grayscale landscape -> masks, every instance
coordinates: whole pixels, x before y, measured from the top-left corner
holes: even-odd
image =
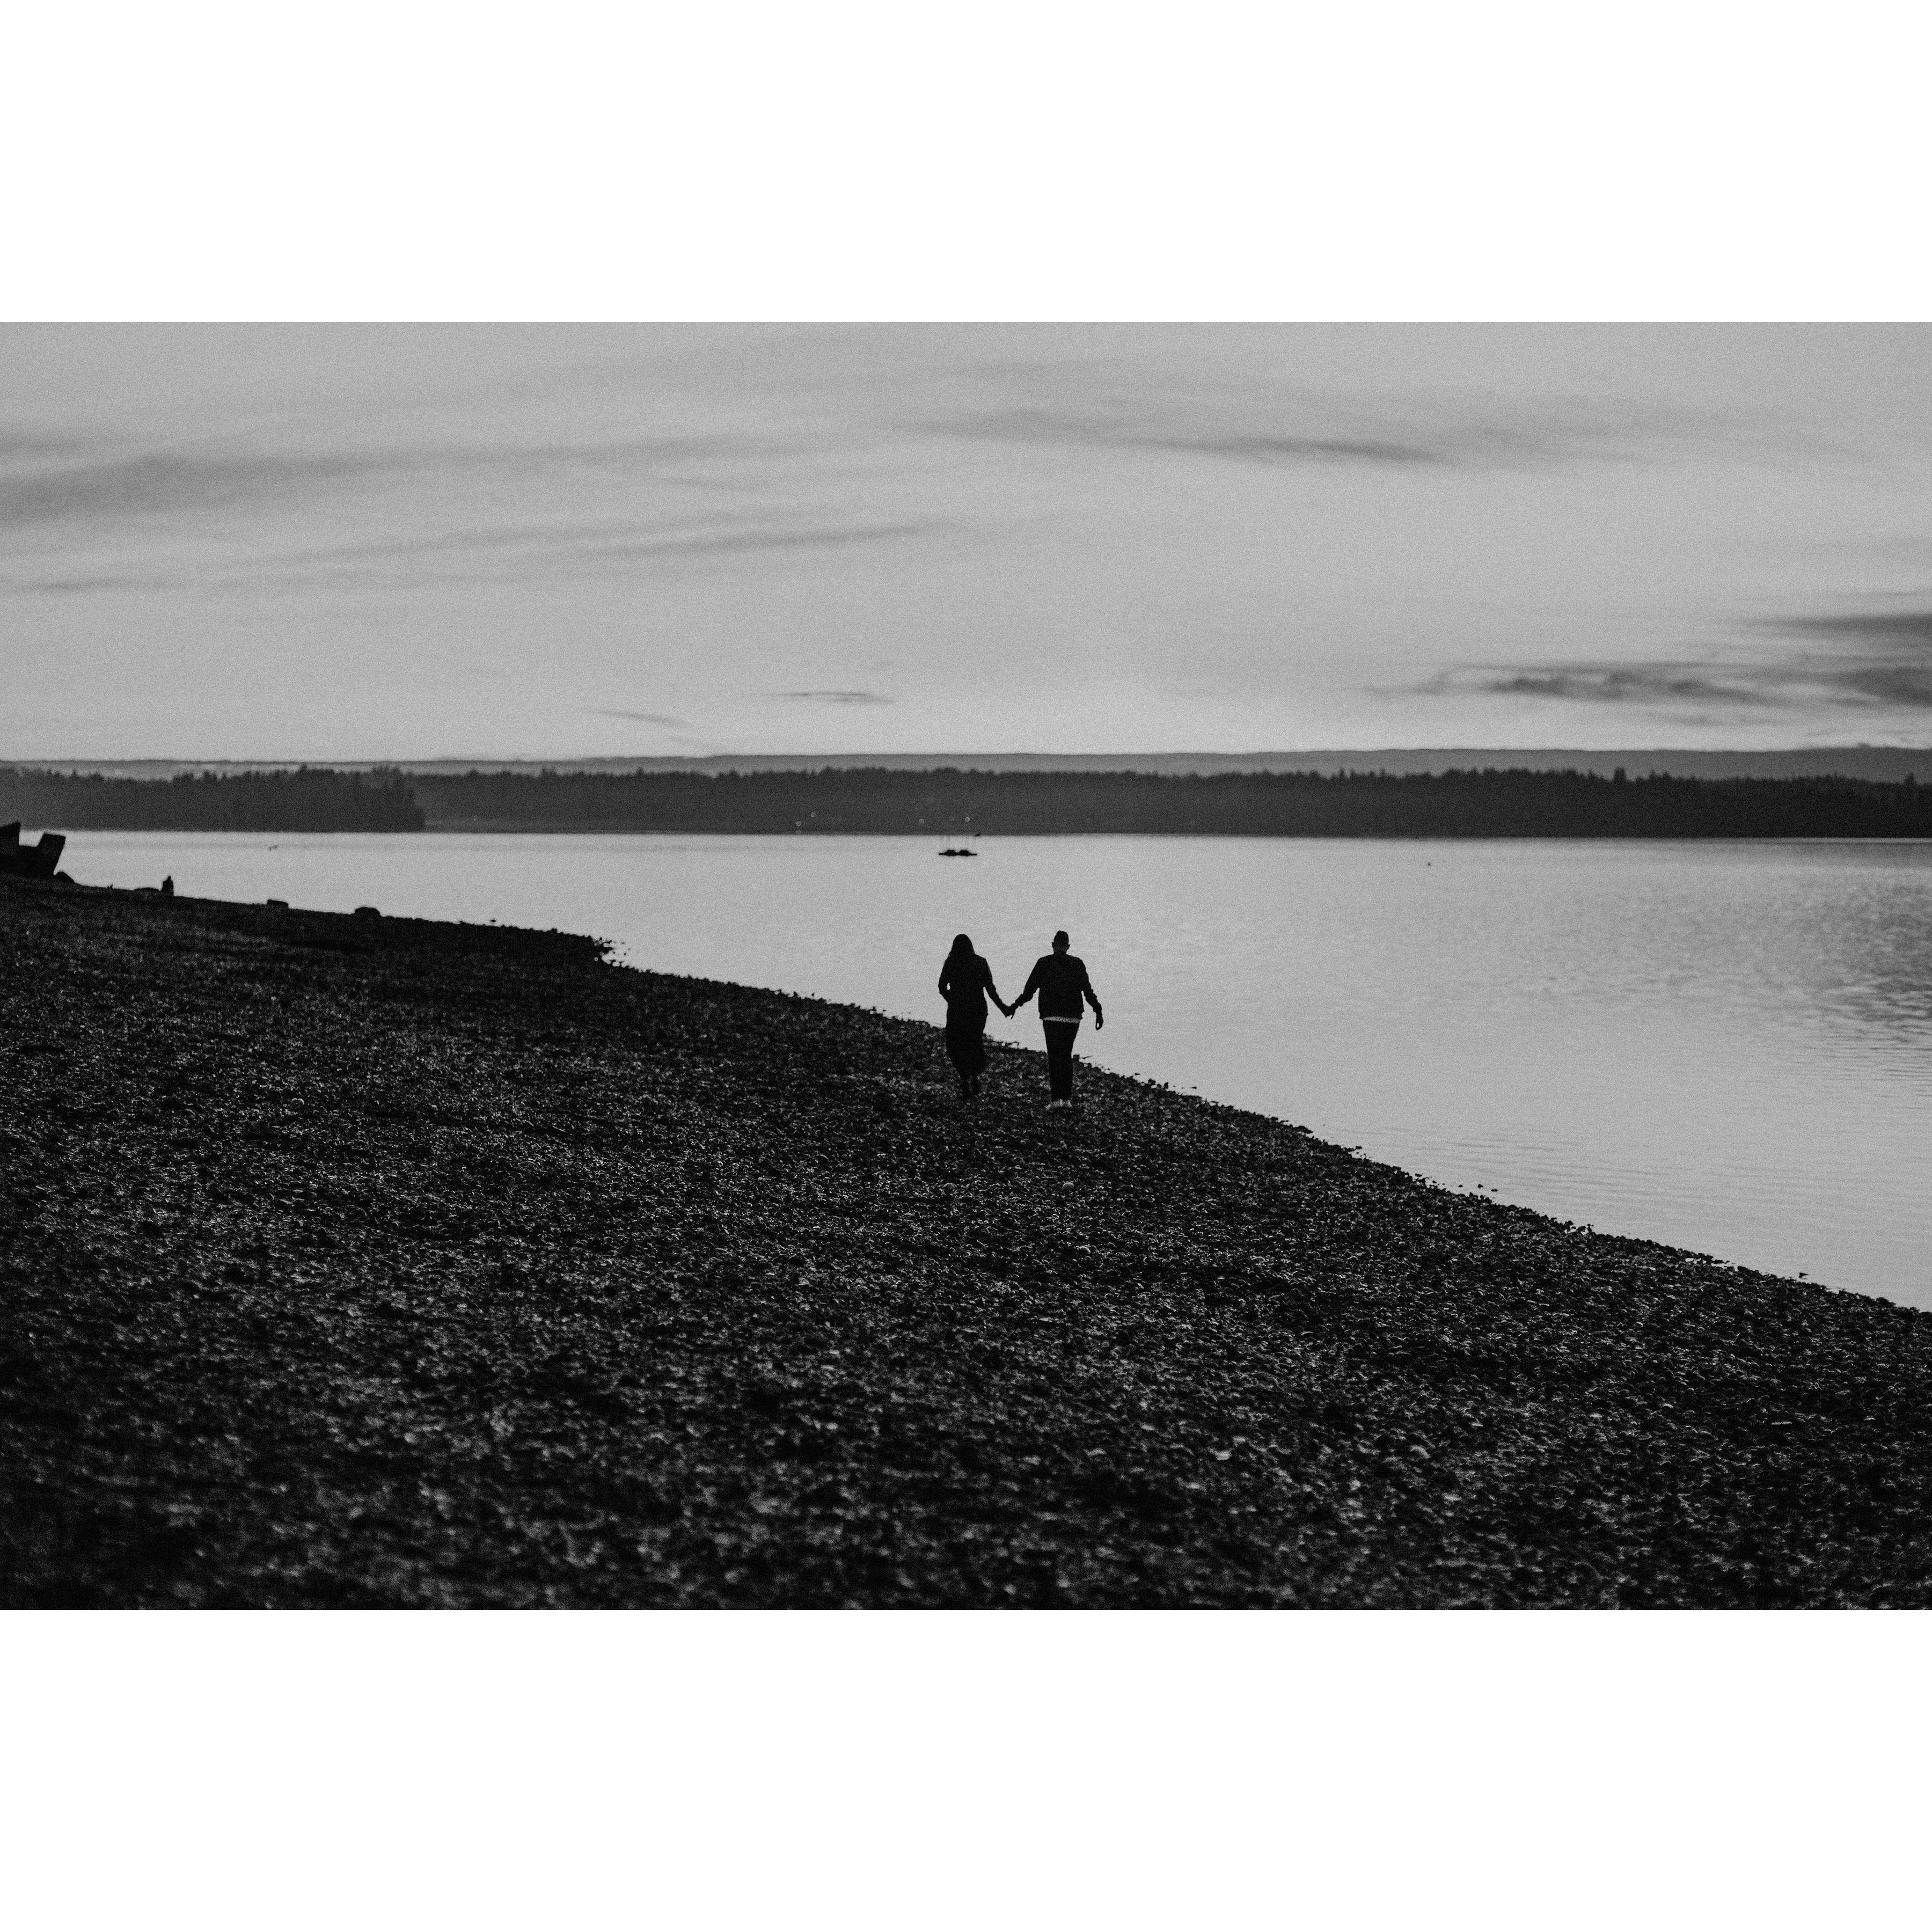
[[[1828,1605],[1927,1602],[1932,1316],[1932,328],[1912,326],[44,326],[0,330],[0,614],[10,643],[0,752],[5,1245],[0,1251],[0,1594],[14,1605]],[[1089,979],[1069,1014],[1047,1006],[1056,932]],[[992,999],[940,992],[942,962],[979,957]]]

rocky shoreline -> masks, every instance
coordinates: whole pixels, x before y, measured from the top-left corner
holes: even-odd
[[[1078,1119],[1046,1118],[1041,1055],[996,1048],[981,1102],[958,1102],[937,1028],[799,998],[616,968],[587,938],[0,881],[0,1603],[16,1606],[1924,1605],[1932,1601],[1932,1315],[1750,1272],[1439,1189],[1272,1121],[1086,1068]]]

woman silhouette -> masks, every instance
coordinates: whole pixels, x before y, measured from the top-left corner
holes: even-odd
[[[947,1054],[959,1078],[962,1099],[976,1097],[986,1060],[984,1036],[988,1018],[987,995],[1007,1015],[1011,1012],[997,992],[988,963],[974,952],[970,938],[962,932],[956,935],[939,978],[938,988],[948,1004],[945,1034]]]

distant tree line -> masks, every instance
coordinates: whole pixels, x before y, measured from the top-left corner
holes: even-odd
[[[1932,837],[1932,787],[1836,778],[1711,779],[1497,770],[1407,775],[1369,772],[1162,776],[1128,772],[848,770],[740,774],[558,772],[406,776],[391,770],[350,774],[308,768],[295,772],[185,775],[164,781],[106,778],[0,767],[0,820],[67,830],[94,828],[280,831],[472,830],[928,834],[956,840],[981,835],[1118,832],[1263,836],[1646,838]]]
[[[307,767],[296,770],[223,774],[186,772],[165,780],[116,778],[0,766],[0,824],[16,819],[28,825],[68,831],[104,829],[257,832],[414,831],[423,829],[425,817],[406,778],[397,772],[344,772]]]
[[[1374,772],[1159,776],[1128,772],[828,770],[734,775],[544,772],[420,777],[414,785],[431,825],[683,832],[985,834],[1134,832],[1278,836],[1445,837],[1932,837],[1932,787],[1837,778],[1707,780],[1498,770],[1397,776]]]

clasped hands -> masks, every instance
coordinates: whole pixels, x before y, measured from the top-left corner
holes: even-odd
[[[1004,1016],[1010,1019],[1018,1010],[1019,1003],[1016,1002],[1010,1005],[1000,1000],[995,997],[994,1004],[998,1006]],[[1104,1015],[1097,1007],[1094,1010],[1096,1031],[1104,1029]]]

